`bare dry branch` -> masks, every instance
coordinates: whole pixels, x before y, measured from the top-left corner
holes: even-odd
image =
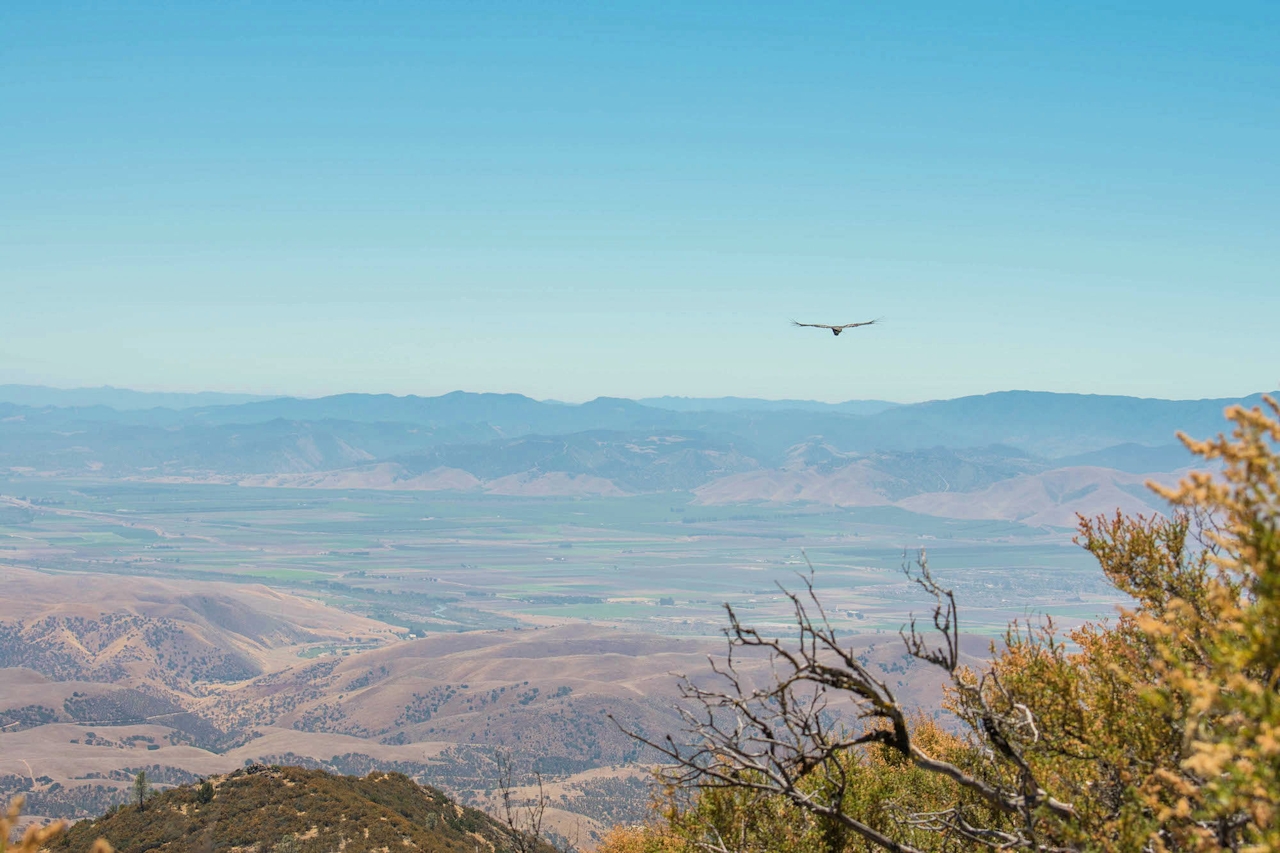
[[[742,622],[727,603],[727,655],[711,662],[713,678],[703,685],[682,676],[679,685],[684,736],[653,739],[622,729],[669,760],[664,772],[668,784],[687,789],[726,787],[783,797],[814,815],[833,820],[885,851],[914,850],[846,812],[843,803],[848,782],[846,761],[849,751],[873,743],[888,747],[927,772],[940,774],[1016,820],[1017,832],[973,825],[956,811],[922,814],[904,811],[904,826],[931,827],[963,839],[993,847],[1034,847],[1036,813],[1043,808],[1063,817],[1072,815],[1072,807],[1047,795],[1018,750],[1014,733],[1038,732],[1026,706],[1015,707],[1010,714],[996,713],[987,701],[988,685],[967,683],[960,677],[960,638],[954,594],[934,580],[922,551],[914,563],[904,561],[904,572],[934,599],[932,641],[917,629],[915,619],[900,633],[910,656],[946,671],[953,685],[980,709],[981,728],[977,733],[991,748],[992,761],[1010,767],[1019,781],[1015,789],[1002,784],[999,772],[982,778],[929,754],[912,739],[905,710],[888,685],[871,674],[852,649],[841,644],[817,596],[812,564],[799,592],[779,587],[791,603],[796,634],[790,641],[767,637]],[[761,687],[748,682],[737,666],[744,655],[765,656],[771,669],[771,679]],[[863,726],[857,733],[836,722],[832,703],[850,703]],[[816,772],[831,783],[816,788],[801,782]],[[721,838],[702,846],[716,853],[726,849]]]
[[[541,775],[536,773],[537,796],[532,800],[517,801],[513,759],[511,753],[505,750],[500,750],[495,753],[494,759],[497,766],[498,778],[497,784],[503,811],[503,817],[512,834],[517,853],[535,853],[544,848],[543,831],[543,820],[550,798],[545,792]]]

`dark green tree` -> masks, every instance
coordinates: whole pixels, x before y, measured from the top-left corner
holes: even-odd
[[[147,796],[151,793],[151,789],[147,779],[145,770],[139,770],[134,780],[132,788],[133,792],[139,811],[144,810]]]

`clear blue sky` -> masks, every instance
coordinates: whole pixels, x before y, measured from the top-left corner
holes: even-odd
[[[283,2],[80,3],[10,0],[0,4],[0,382],[318,394],[347,390],[431,394],[462,388],[566,399],[667,394],[915,400],[1015,388],[1184,397],[1221,396],[1276,387],[1280,372],[1280,3],[959,3]],[[788,320],[845,322],[883,316],[884,325],[840,336],[788,327]]]

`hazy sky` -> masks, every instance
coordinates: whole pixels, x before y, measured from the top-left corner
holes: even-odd
[[[1221,396],[1276,387],[1280,373],[1280,3],[622,2],[76,3],[0,2],[0,381],[312,394],[352,390],[431,394],[462,388],[566,399],[667,394],[914,400],[1016,388],[1184,397]],[[841,335],[790,328],[788,321],[846,322],[877,317],[884,325]]]

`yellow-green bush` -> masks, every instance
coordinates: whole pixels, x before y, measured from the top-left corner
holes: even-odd
[[[877,847],[906,850],[986,849],[1003,845],[1067,850],[1152,851],[1280,850],[1280,454],[1280,405],[1266,397],[1266,409],[1229,408],[1233,433],[1206,442],[1182,439],[1200,458],[1222,464],[1219,474],[1195,473],[1174,489],[1158,489],[1175,508],[1169,516],[1081,519],[1079,542],[1093,554],[1108,579],[1134,603],[1113,622],[1087,624],[1060,636],[1051,623],[1012,626],[984,672],[957,670],[947,705],[968,728],[963,738],[920,716],[909,722],[911,752],[870,745],[850,747],[837,764],[813,768],[789,799],[753,788],[751,771],[685,775],[696,783],[668,793],[653,827],[617,830],[605,840],[601,853],[674,853],[678,851],[854,851]],[[832,802],[829,787],[843,782],[840,811],[888,839],[881,844],[850,832],[813,805]],[[974,794],[982,783],[1019,794],[1030,807],[1020,810]],[[943,760],[979,785],[962,785],[925,758]]]

